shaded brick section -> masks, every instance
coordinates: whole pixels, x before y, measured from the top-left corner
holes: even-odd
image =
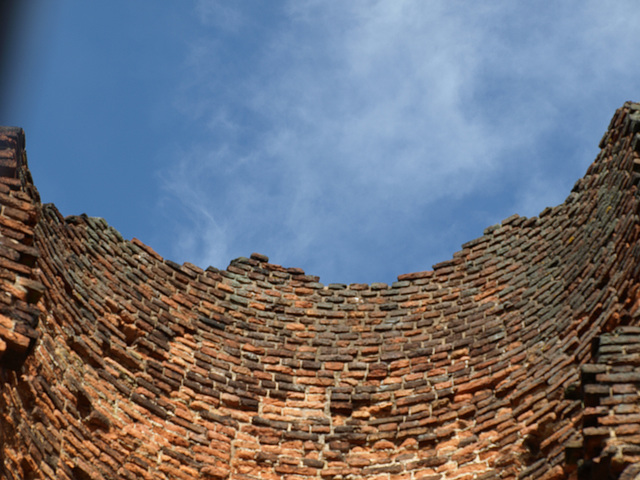
[[[41,311],[35,306],[45,290],[43,286],[37,279],[38,270],[35,266],[39,251],[34,246],[34,228],[37,222],[39,196],[33,184],[27,167],[24,146],[24,133],[22,129],[2,127],[0,131],[0,316],[0,366],[11,369],[16,369],[20,367],[32,349],[38,336],[36,329]]]
[[[104,220],[83,215],[63,218],[53,205],[40,205],[24,161],[2,167],[9,191],[2,212],[14,227],[1,235],[21,255],[0,266],[1,278],[13,278],[6,308],[7,330],[30,339],[23,351],[1,357],[21,359],[2,368],[0,451],[3,478],[124,479],[341,479],[410,480],[525,479],[633,478],[638,462],[637,366],[639,245],[640,105],[629,103],[617,111],[601,143],[601,152],[563,204],[543,211],[538,218],[510,217],[467,243],[450,260],[434,265],[432,270],[401,275],[394,284],[325,284],[300,269],[277,266],[261,253],[233,260],[226,270],[170,262],[136,239],[127,241]],[[7,144],[7,158],[24,158],[22,140]],[[18,129],[6,138],[22,138]],[[9,333],[0,336],[10,346]]]
[[[619,474],[623,472],[637,471],[640,464],[640,364],[640,327],[636,326],[617,327],[613,332],[599,336],[594,341],[594,347],[597,352],[593,362],[582,367],[582,395],[585,407],[581,434],[575,439],[571,453],[578,464],[582,460],[581,478],[588,479],[602,478],[607,473]]]

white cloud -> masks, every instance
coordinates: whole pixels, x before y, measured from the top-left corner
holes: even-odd
[[[195,12],[201,22],[207,26],[211,26],[228,31],[237,31],[244,23],[244,19],[242,14],[235,3],[227,2],[223,0],[197,0],[195,6]]]
[[[180,154],[181,176],[171,180],[173,194],[193,216],[180,224],[181,231],[189,231],[190,244],[177,247],[191,251],[190,261],[224,267],[230,258],[257,250],[288,266],[301,266],[332,281],[349,274],[339,268],[351,262],[361,271],[374,255],[383,265],[399,239],[393,228],[406,228],[433,209],[435,215],[443,203],[485,194],[489,188],[503,188],[507,204],[533,210],[541,191],[553,199],[566,182],[543,183],[540,179],[553,173],[555,159],[535,157],[552,152],[539,146],[575,130],[591,134],[595,108],[611,100],[612,82],[628,81],[638,86],[638,68],[629,63],[640,43],[633,34],[639,14],[633,2],[604,6],[597,2],[571,2],[566,6],[518,5],[508,2],[473,4],[459,2],[375,1],[325,2],[296,0],[288,3],[272,29],[263,24],[263,33],[252,43],[252,29],[261,20],[217,2],[197,2],[198,15],[206,26],[228,24],[224,39],[212,32],[194,41],[179,102],[200,131],[194,148]],[[584,145],[578,145],[562,159],[569,176],[576,174],[568,167],[583,166]],[[415,255],[420,249],[420,237],[402,238],[403,248]],[[415,270],[429,267],[427,254],[416,260]],[[394,268],[374,267],[370,273],[379,275]],[[503,205],[498,214],[505,217],[514,212]],[[243,48],[233,55],[234,42],[242,43]],[[606,106],[608,116],[620,103]],[[600,137],[588,139],[594,146]]]
[[[179,224],[187,228],[177,228],[173,237],[174,247],[181,257],[193,262],[199,262],[202,266],[227,264],[230,258],[229,239],[225,217],[218,218],[214,213],[214,209],[208,201],[209,193],[203,189],[207,183],[201,183],[196,179],[209,177],[210,173],[206,171],[212,164],[211,159],[221,152],[193,152],[188,153],[175,151],[174,156],[181,157],[179,161],[173,163],[170,169],[164,170],[159,177],[165,191],[169,194],[161,206],[162,210],[172,210],[172,199],[179,199],[183,208],[179,208],[180,216]]]

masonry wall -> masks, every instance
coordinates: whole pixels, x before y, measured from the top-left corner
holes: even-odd
[[[226,270],[174,264],[137,240],[126,241],[102,219],[83,216],[62,217],[54,206],[40,204],[23,155],[17,160],[9,193],[0,192],[0,225],[11,220],[25,230],[23,238],[8,237],[4,229],[0,241],[13,245],[6,256],[0,248],[5,317],[13,320],[0,334],[7,346],[2,357],[0,409],[1,478],[122,479],[350,479],[403,480],[596,478],[596,466],[616,477],[636,466],[632,450],[640,441],[632,433],[622,442],[610,442],[615,422],[594,425],[585,383],[622,383],[621,377],[588,377],[589,368],[604,375],[601,334],[619,335],[638,324],[639,233],[640,105],[627,103],[615,115],[601,143],[601,153],[563,203],[532,218],[510,216],[432,270],[401,275],[394,284],[324,284],[301,270],[273,265],[260,253],[234,260]],[[2,130],[7,151],[20,152],[21,130]],[[3,259],[12,252],[18,266],[21,254],[31,266],[19,268]],[[629,390],[640,384],[640,378],[626,378]],[[625,407],[635,411],[636,397],[627,397]],[[20,327],[26,340],[12,341]],[[640,414],[627,421],[640,426]],[[600,416],[618,413],[600,408]],[[15,209],[28,212],[16,219]]]

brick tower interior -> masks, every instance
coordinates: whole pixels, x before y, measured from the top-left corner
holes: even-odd
[[[529,218],[513,215],[466,243],[454,256],[429,270],[401,275],[394,284],[323,284],[310,273],[273,264],[261,253],[233,260],[226,270],[173,263],[136,239],[126,240],[104,220],[83,215],[64,218],[52,204],[42,203],[27,166],[24,133],[19,127],[0,130],[0,479],[149,479],[309,480],[634,479],[640,475],[640,104],[628,102],[616,112],[600,144],[601,152],[562,204]]]

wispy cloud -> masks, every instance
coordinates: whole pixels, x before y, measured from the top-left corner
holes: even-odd
[[[547,205],[530,200],[542,194],[556,198],[567,181],[556,181],[541,189],[540,179],[562,172],[573,184],[591,158],[583,159],[584,146],[576,143],[571,150],[563,141],[604,127],[599,108],[609,116],[622,101],[610,92],[620,84],[638,85],[638,68],[629,63],[640,42],[632,33],[639,16],[632,1],[605,7],[597,2],[570,2],[561,6],[517,6],[509,2],[447,2],[383,1],[322,2],[297,0],[270,14],[270,23],[261,23],[260,12],[230,10],[229,4],[199,1],[196,9],[203,29],[185,63],[185,84],[178,103],[193,122],[195,144],[176,154],[180,175],[170,177],[168,192],[190,213],[178,225],[190,241],[177,243],[176,255],[194,262],[224,267],[232,257],[259,251],[288,266],[300,266],[328,281],[391,281],[397,264],[417,271],[445,258],[433,257],[482,232],[475,223],[464,229],[458,219],[474,206],[474,198],[495,197],[486,217],[488,225],[522,207],[532,216]],[[455,220],[440,217],[446,210]],[[557,148],[565,157],[552,157]],[[220,21],[233,27],[221,29]],[[598,138],[587,138],[595,146]]]
[[[242,14],[236,4],[219,0],[196,0],[195,5],[195,12],[201,22],[205,25],[226,31],[233,32],[237,31],[244,24],[244,19]]]

